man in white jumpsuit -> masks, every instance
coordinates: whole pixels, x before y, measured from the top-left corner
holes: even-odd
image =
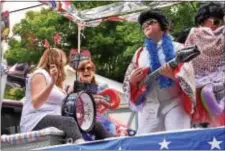
[[[139,123],[137,135],[153,132],[166,130],[166,131],[182,129],[187,129],[191,127],[191,121],[190,117],[191,111],[189,113],[184,109],[183,105],[183,101],[182,97],[184,93],[186,97],[185,99],[191,102],[195,99],[194,77],[193,68],[188,62],[182,65],[176,75],[174,72],[166,62],[170,60],[175,57],[176,51],[184,47],[181,44],[173,42],[169,34],[168,35],[169,22],[166,16],[165,16],[159,11],[153,10],[151,11],[142,12],[139,17],[138,20],[141,26],[145,36],[145,40],[144,47],[138,49],[133,57],[132,61],[127,69],[124,81],[124,90],[131,109],[139,112]],[[152,82],[154,83],[147,92],[143,100],[138,102],[132,98],[132,87],[137,87],[140,81],[144,78],[145,74],[143,74],[145,66],[150,68],[150,73],[155,70],[163,65],[161,72],[161,76]],[[189,109],[189,111],[193,109],[193,106]]]

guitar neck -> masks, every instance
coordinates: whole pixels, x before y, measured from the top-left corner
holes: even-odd
[[[139,85],[139,87],[142,87],[144,85],[148,85],[151,81],[155,80],[159,75],[160,77],[160,72],[161,68],[158,68],[158,69],[154,71],[145,77],[144,80],[141,81]],[[171,67],[174,68],[177,66],[177,63],[175,59],[172,60],[168,62]]]
[[[149,81],[155,80],[160,74],[160,68],[156,70],[150,74],[145,77],[144,80],[141,81],[139,85],[140,87],[144,85],[148,85],[147,84],[151,82]]]

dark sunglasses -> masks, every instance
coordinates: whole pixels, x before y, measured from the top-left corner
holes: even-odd
[[[215,27],[216,26],[222,25],[223,21],[219,19],[209,19]]]
[[[147,26],[152,25],[158,23],[158,21],[154,19],[151,19],[143,23],[142,28],[143,31]]]
[[[78,71],[82,72],[86,71],[84,70],[91,71],[92,70],[93,72],[93,67],[89,66],[88,67],[84,67],[78,68]]]

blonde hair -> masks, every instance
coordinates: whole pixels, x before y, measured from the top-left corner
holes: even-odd
[[[79,63],[79,67],[78,68],[84,67],[83,66],[87,65],[87,64],[91,64],[92,67],[93,68],[94,75],[91,81],[92,84],[97,84],[96,79],[95,79],[95,71],[96,71],[96,69],[94,64],[91,59],[86,60],[82,61]],[[79,76],[80,74],[78,74]],[[79,72],[78,72],[79,73]]]
[[[65,76],[64,66],[66,65],[67,61],[66,55],[65,54],[63,50],[56,48],[48,48],[48,49],[44,51],[43,55],[41,57],[39,62],[37,66],[37,68],[41,68],[46,70],[49,74],[50,72],[50,66],[51,64],[55,64],[58,70],[58,77],[56,83],[57,86],[61,88],[63,87],[63,81],[65,80],[66,74]],[[58,58],[60,58],[60,62],[59,60]]]

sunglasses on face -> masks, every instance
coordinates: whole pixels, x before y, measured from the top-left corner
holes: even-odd
[[[143,30],[150,25],[152,25],[158,23],[158,21],[154,19],[150,19],[152,20],[149,20],[145,22],[144,23],[142,26],[142,30]]]
[[[84,67],[78,68],[78,71],[83,72],[87,70],[88,71],[93,71],[93,67],[89,66],[88,67]]]
[[[212,22],[212,25],[217,26],[218,26],[222,25],[223,21],[219,19],[213,19],[211,18],[208,20]]]

